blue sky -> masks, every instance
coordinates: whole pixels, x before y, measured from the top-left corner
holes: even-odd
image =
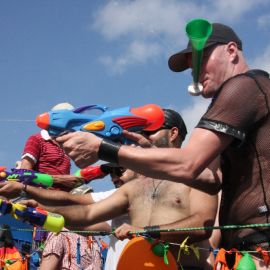
[[[170,71],[167,65],[168,57],[186,46],[187,40],[184,29],[187,22],[194,18],[205,18],[212,22],[221,22],[233,27],[244,43],[244,53],[251,68],[262,68],[270,72],[270,0],[226,0],[206,1],[192,0],[188,1],[174,0],[99,1],[49,0],[45,1],[31,0],[0,1],[0,82],[2,102],[0,119],[1,129],[0,165],[11,168],[20,157],[26,139],[31,134],[39,131],[34,122],[35,117],[60,102],[70,102],[76,107],[93,104],[104,104],[113,109],[128,106],[135,107],[150,103],[155,103],[163,107],[170,107],[182,113],[187,123],[188,129],[192,129],[209,103],[200,97],[191,97],[187,92],[187,87],[192,80],[189,70],[179,74]],[[96,191],[107,189],[111,187],[108,179],[94,184]]]

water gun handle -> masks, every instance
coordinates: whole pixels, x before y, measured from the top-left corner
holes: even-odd
[[[77,171],[74,175],[80,177],[82,177],[85,181],[86,183],[90,182],[90,181],[98,178],[102,178],[108,174],[104,172],[103,173],[101,166],[89,166],[85,168]]]
[[[8,202],[4,200],[0,199],[0,212],[3,216],[4,215],[12,213],[13,208],[12,207],[12,203]]]
[[[0,199],[0,213],[3,215],[10,214],[16,219],[21,219],[15,213],[16,210],[24,211],[27,207],[26,206],[21,204],[13,203]]]

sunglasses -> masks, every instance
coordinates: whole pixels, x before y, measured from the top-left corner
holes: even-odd
[[[139,133],[142,135],[146,137],[148,137],[158,132],[159,131],[166,129],[172,129],[168,127],[162,127],[156,130],[150,131],[143,130]]]
[[[121,167],[114,167],[110,168],[110,169],[109,173],[112,174],[117,175],[115,176],[121,177],[126,170],[125,168]]]

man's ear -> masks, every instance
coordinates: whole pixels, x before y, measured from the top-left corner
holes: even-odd
[[[170,129],[170,134],[169,132],[170,136],[169,139],[170,143],[174,143],[177,139],[178,140],[179,133],[179,129],[176,127],[174,127]]]
[[[237,59],[237,51],[238,53],[237,44],[234,42],[229,42],[227,45],[227,50],[230,55],[230,58],[232,62],[235,62]]]

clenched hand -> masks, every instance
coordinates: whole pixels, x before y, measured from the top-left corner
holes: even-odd
[[[98,159],[98,152],[102,139],[98,137],[91,133],[78,131],[79,132],[72,132],[56,138],[56,141],[59,143],[66,153],[75,163],[79,168],[84,168],[89,165],[95,163]]]

